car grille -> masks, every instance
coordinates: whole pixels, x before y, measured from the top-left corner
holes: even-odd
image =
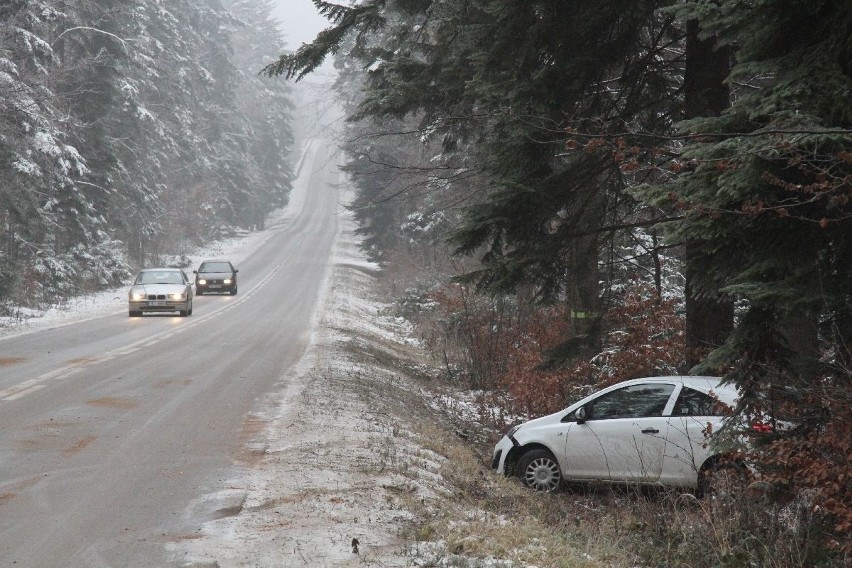
[[[164,300],[166,299],[166,295],[164,294],[149,294],[147,297],[148,300]]]

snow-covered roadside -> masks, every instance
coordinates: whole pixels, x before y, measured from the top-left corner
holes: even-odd
[[[411,425],[416,413],[405,405],[423,394],[403,377],[416,348],[411,342],[406,321],[384,315],[389,309],[373,295],[377,266],[367,261],[358,246],[354,222],[347,212],[341,210],[341,232],[317,313],[311,343],[298,366],[280,379],[275,389],[259,401],[242,426],[243,447],[231,471],[221,472],[226,481],[204,489],[209,494],[186,507],[186,519],[199,530],[167,537],[174,565],[191,568],[311,566],[421,566],[417,545],[399,531],[410,527],[417,513],[437,499],[451,494],[439,472],[446,458],[420,445]],[[1,330],[0,338],[126,311],[126,287],[89,297]],[[228,257],[238,265],[295,212],[298,204],[271,218],[265,231],[248,233],[194,253],[189,259],[194,267],[205,257]]]
[[[21,309],[18,317],[0,317],[0,339],[11,336],[67,325],[84,320],[127,312],[127,293],[130,283],[127,285],[102,291],[97,293],[75,297],[58,306],[42,311],[27,309]],[[196,249],[193,254],[186,257],[190,263],[190,270],[198,266],[202,260],[209,258],[229,258],[236,265],[268,237],[277,223],[274,218],[265,231],[245,232],[234,237],[220,241],[208,247]],[[285,210],[281,210],[278,215],[286,215]]]
[[[299,366],[280,380],[276,390],[265,397],[244,424],[245,447],[231,479],[187,511],[190,517],[200,510],[221,512],[220,518],[206,522],[198,533],[177,538],[171,546],[177,565],[191,567],[353,566],[358,565],[398,566],[411,565],[397,531],[412,517],[398,497],[422,499],[441,491],[440,483],[422,482],[423,473],[439,468],[441,457],[415,445],[406,425],[386,410],[383,403],[370,404],[370,389],[382,387],[382,381],[394,382],[393,372],[355,355],[351,343],[366,340],[380,350],[406,349],[404,322],[380,315],[382,304],[371,300],[372,275],[378,268],[365,260],[359,248],[350,216],[344,215],[341,234],[334,254],[334,268],[326,288],[317,328]],[[419,465],[416,474],[406,470],[415,459]]]

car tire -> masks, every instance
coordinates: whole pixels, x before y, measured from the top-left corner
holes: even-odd
[[[203,295],[203,291],[199,289],[196,289],[196,295],[199,296]]]
[[[539,448],[531,450],[522,455],[517,465],[517,474],[523,485],[535,490],[549,493],[558,491],[563,483],[561,472],[558,462],[552,453],[548,450]]]
[[[141,311],[133,310],[129,310],[129,317],[140,317],[142,316],[142,312]]]
[[[182,317],[187,317],[189,313],[189,310],[180,310],[179,312],[179,316]]]
[[[746,469],[741,463],[725,460],[715,460],[706,463],[699,471],[697,497],[702,498],[708,498],[720,503],[729,502],[734,502],[739,499],[748,482],[748,474]]]
[[[232,296],[237,294],[237,288],[235,285],[230,291],[230,295],[232,295]]]

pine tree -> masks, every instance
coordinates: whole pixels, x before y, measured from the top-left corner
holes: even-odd
[[[442,141],[446,158],[464,154],[464,161],[486,181],[453,242],[460,253],[481,255],[482,269],[468,276],[482,287],[502,294],[524,283],[533,283],[543,301],[565,298],[582,319],[598,312],[598,258],[610,226],[619,226],[630,200],[623,196],[625,181],[618,163],[606,152],[565,152],[564,127],[620,130],[636,121],[652,131],[671,127],[671,97],[678,85],[671,79],[673,63],[664,55],[678,35],[670,17],[657,16],[655,2],[529,2],[522,4],[495,0],[460,3],[367,1],[351,9],[319,1],[317,5],[335,24],[317,37],[316,41],[268,68],[268,72],[298,77],[314,68],[323,57],[344,47],[370,67],[364,101],[352,119],[417,117],[422,132]]]
[[[721,371],[742,390],[739,414],[746,429],[751,418],[781,417],[791,420],[797,427],[776,433],[777,440],[758,455],[770,465],[766,478],[795,491],[804,487],[836,534],[848,536],[852,521],[848,484],[825,482],[847,474],[851,440],[848,433],[852,388],[852,117],[852,5],[844,2],[792,0],[771,3],[711,2],[692,0],[681,6],[680,13],[699,22],[704,37],[715,36],[720,46],[732,49],[735,64],[727,81],[734,91],[734,103],[717,117],[711,114],[685,123],[682,132],[689,137],[678,167],[684,169],[672,186],[656,188],[647,198],[670,203],[684,214],[673,226],[672,238],[693,241],[706,260],[704,270],[720,283],[722,292],[739,299],[740,311],[734,333],[696,372]],[[840,545],[852,550],[852,543],[841,538]]]
[[[699,17],[706,34],[715,33],[723,45],[735,46],[735,64],[729,82],[738,86],[734,104],[720,116],[707,116],[686,123],[686,131],[698,134],[684,151],[683,162],[686,169],[671,197],[688,214],[676,227],[676,235],[699,237],[704,251],[713,259],[709,271],[723,279],[726,291],[747,301],[748,309],[767,310],[789,348],[814,361],[819,322],[832,321],[836,330],[847,328],[849,280],[845,264],[852,252],[847,234],[851,219],[849,182],[852,117],[852,44],[841,21],[849,21],[850,8],[832,2],[812,3],[785,1],[786,10],[724,2],[717,8],[705,2],[688,2],[683,9]],[[833,336],[831,351],[841,356],[848,348],[848,338],[833,332],[822,336],[823,341]],[[741,339],[753,331],[740,324],[737,334]]]
[[[0,273],[0,298],[14,296],[17,302],[38,303],[73,289],[74,270],[66,254],[81,239],[89,238],[99,230],[99,222],[89,198],[78,180],[89,170],[87,164],[76,147],[53,90],[58,58],[49,40],[52,27],[64,21],[65,16],[44,2],[14,2],[3,5],[3,17],[0,21],[0,105],[0,169],[3,181],[0,185],[0,220],[4,235]]]

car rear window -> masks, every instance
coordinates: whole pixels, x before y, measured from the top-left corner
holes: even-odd
[[[684,386],[674,406],[673,413],[674,416],[725,416],[730,414],[730,408],[724,403],[709,395]]]

